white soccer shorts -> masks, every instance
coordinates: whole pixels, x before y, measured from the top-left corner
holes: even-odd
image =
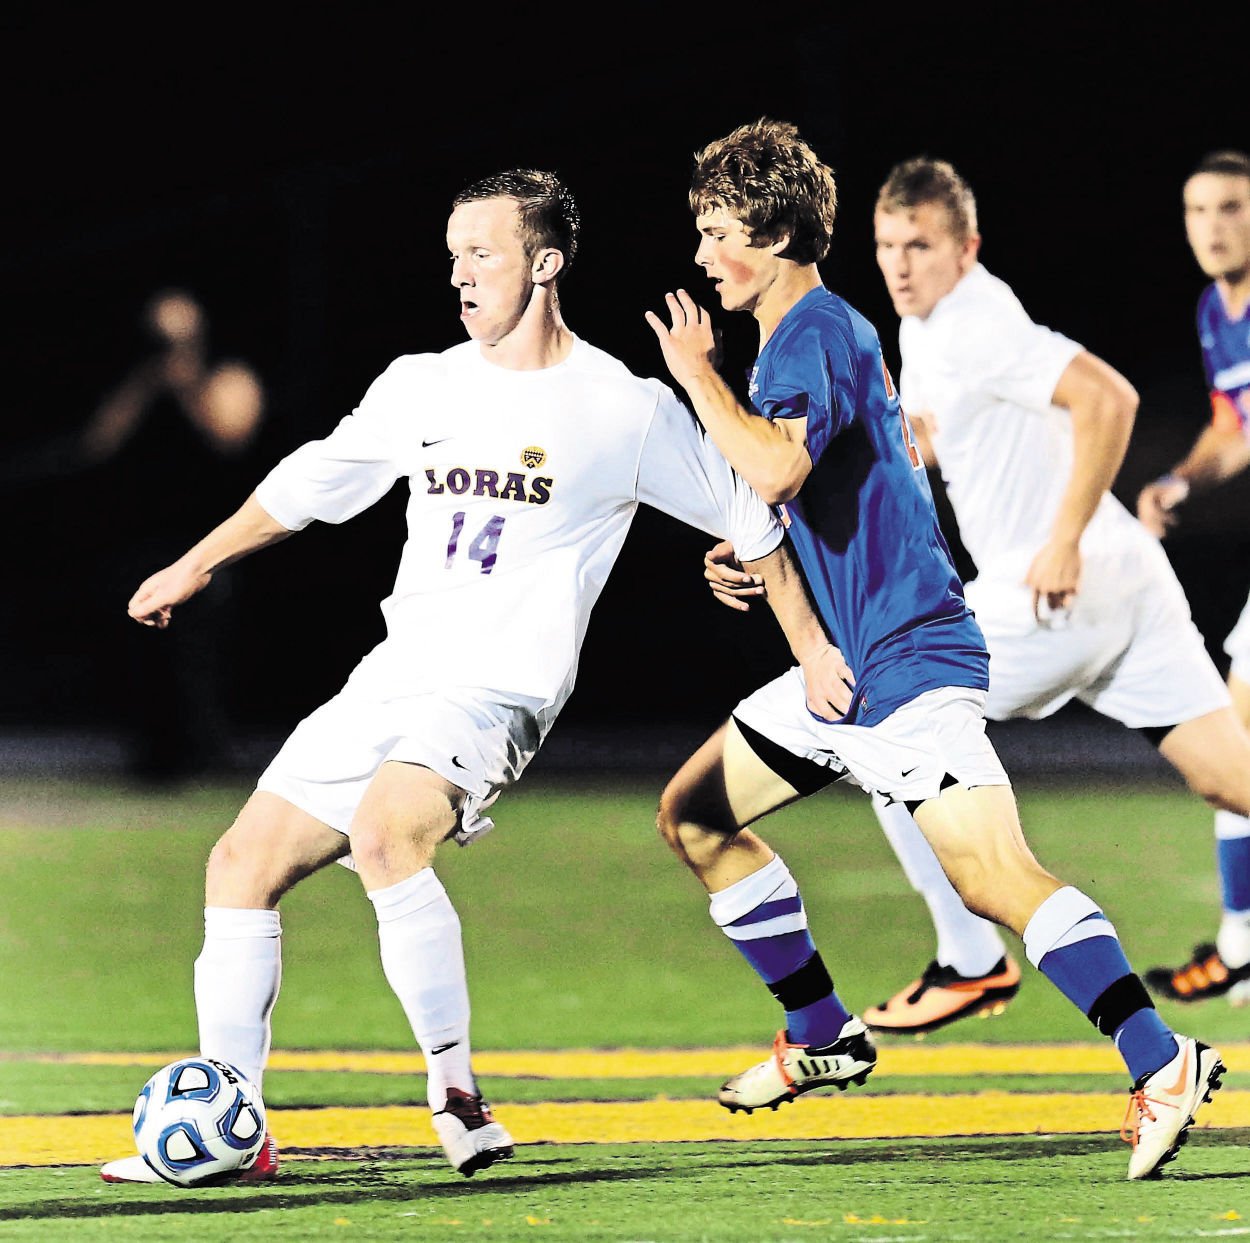
[[[945,687],[922,693],[873,726],[830,724],[817,719],[807,708],[805,680],[800,667],[794,667],[739,702],[732,716],[788,751],[831,770],[834,779],[849,782],[896,801],[924,801],[939,794],[946,776],[967,787],[1010,784],[1007,775],[985,732],[985,692],[969,688]]]
[[[966,596],[985,637],[990,656],[987,716],[992,720],[1047,717],[1075,697],[1102,714],[1134,729],[1177,725],[1229,705],[1230,695],[1193,621],[1185,594],[1160,544],[1145,537],[1118,548],[1111,554],[1086,558],[1076,602],[1071,609],[1038,622],[1033,613],[1032,592],[1018,577],[981,576],[966,585]]]
[[[1234,628],[1229,634],[1224,645],[1224,652],[1231,657],[1230,674],[1245,683],[1250,684],[1250,597]]]
[[[343,690],[300,722],[258,780],[256,789],[274,793],[345,835],[368,784],[383,762],[391,760],[423,765],[466,791],[467,795],[455,838],[463,846],[492,828],[494,823],[482,814],[520,774],[538,750],[548,725],[544,700],[479,689],[447,688],[387,701],[365,698]]]

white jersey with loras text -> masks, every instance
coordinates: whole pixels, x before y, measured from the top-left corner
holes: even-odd
[[[359,406],[324,439],[306,444],[281,461],[257,488],[257,500],[276,521],[295,531],[315,520],[343,522],[382,497],[399,477],[408,477],[407,536],[393,590],[382,604],[388,637],[357,666],[343,692],[383,701],[446,686],[484,687],[534,697],[558,709],[570,693],[590,615],[641,501],[711,534],[732,539],[743,560],[765,556],[780,544],[783,532],[771,511],[728,465],[672,390],[656,380],[635,377],[615,358],[577,338],[564,362],[541,370],[509,370],[487,362],[471,340],[439,354],[401,356],[372,384]]]
[[[1072,470],[1073,439],[1069,412],[1051,403],[1059,378],[1083,347],[1063,335],[1033,322],[1010,288],[977,263],[924,319],[906,316],[900,321],[901,397],[908,414],[931,415],[928,426],[962,540],[982,577],[1020,579],[1049,535]],[[1108,492],[1082,538],[1083,552],[1146,534],[1120,502]]]

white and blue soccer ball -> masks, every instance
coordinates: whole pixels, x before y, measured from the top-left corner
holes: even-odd
[[[219,1178],[250,1166],[263,1148],[266,1130],[266,1112],[259,1089],[234,1066],[212,1058],[196,1057],[171,1062],[153,1075],[140,1091],[133,1111],[133,1131],[140,1156],[162,1179],[179,1186],[190,1186]]]

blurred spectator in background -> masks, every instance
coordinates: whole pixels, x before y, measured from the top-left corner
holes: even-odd
[[[236,749],[228,705],[230,653],[237,604],[231,570],[219,575],[184,613],[184,626],[153,636],[128,624],[122,607],[135,583],[172,559],[195,539],[206,521],[205,496],[219,500],[236,479],[240,500],[249,491],[256,469],[251,451],[265,415],[265,392],[253,368],[235,358],[211,362],[206,311],[189,292],[167,288],[154,294],[144,306],[143,325],[153,347],[101,402],[78,441],[78,464],[88,472],[82,483],[92,495],[97,525],[93,542],[103,551],[98,569],[110,648],[118,657],[120,724],[128,732],[130,774],[143,781],[171,781],[232,768]]]

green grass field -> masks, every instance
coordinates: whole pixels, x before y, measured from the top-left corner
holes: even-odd
[[[650,826],[662,775],[588,780],[535,774],[500,801],[497,832],[468,850],[447,848],[438,868],[462,915],[484,1089],[520,1140],[516,1160],[466,1182],[452,1174],[434,1148],[410,1032],[380,973],[371,910],[354,876],[337,867],[309,880],[284,902],[284,980],[274,1025],[275,1062],[265,1092],[285,1158],[280,1181],[260,1189],[106,1188],[95,1175],[95,1146],[126,1143],[134,1093],[162,1056],[195,1048],[190,966],[200,946],[202,861],[247,791],[238,785],[155,795],[108,784],[6,782],[0,809],[0,1236],[45,1239],[423,1238],[665,1240],[1165,1238],[1250,1236],[1250,1121],[1243,1122],[1250,1058],[1227,1055],[1232,1071],[1179,1159],[1157,1183],[1124,1183],[1127,1148],[1116,1138],[1126,1081],[1098,1049],[1087,1066],[1055,1059],[1053,1045],[1095,1045],[1094,1029],[1028,967],[1021,995],[1001,1018],[963,1022],[924,1041],[883,1041],[880,1070],[860,1092],[806,1099],[765,1118],[730,1118],[710,1100],[738,1045],[764,1050],[779,1020],[774,1002],[708,920],[702,890],[669,859]],[[1101,900],[1139,968],[1170,960],[1213,932],[1218,903],[1209,812],[1177,786],[1037,784],[1019,788],[1024,824],[1042,861]],[[863,796],[832,790],[773,816],[765,832],[800,880],[814,933],[844,997],[856,1009],[881,999],[917,972],[932,953],[927,915],[898,869]],[[1192,1008],[1161,1005],[1166,1020],[1215,1044],[1239,1046],[1250,1031],[1250,1013],[1215,1002]],[[566,1054],[517,1062],[528,1050],[642,1050],[587,1062]],[[294,1050],[343,1050],[342,1068],[293,1055]],[[660,1049],[706,1050],[673,1065],[646,1059]],[[347,1051],[401,1056],[351,1061]]]

